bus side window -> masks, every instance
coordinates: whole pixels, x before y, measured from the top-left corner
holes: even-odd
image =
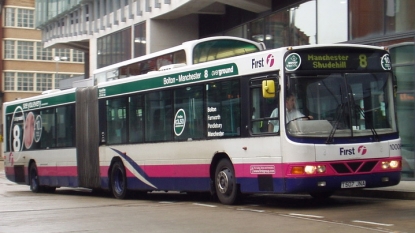
[[[151,93],[145,95],[145,116],[146,124],[145,131],[146,141],[168,141],[172,140],[172,127],[173,123],[172,106],[172,102],[171,91],[169,90],[167,91],[163,91]]]
[[[144,124],[143,119],[143,98],[142,94],[137,96],[133,96],[129,98],[129,143],[133,143],[142,142],[144,141],[143,134],[144,134],[143,127]]]
[[[57,146],[60,147],[67,147],[74,146],[74,132],[75,126],[74,105],[69,105],[65,106],[57,107],[56,111],[57,115]]]
[[[174,104],[175,108],[174,115],[175,113],[174,119],[176,124],[174,126],[175,140],[187,140],[200,139],[204,137],[203,110],[203,86],[193,86],[191,87],[187,87],[176,89],[174,92]],[[183,125],[180,123],[184,123]]]
[[[55,108],[48,108],[50,109],[45,109],[40,111],[40,113],[42,120],[42,136],[41,143],[40,147],[43,149],[56,147],[55,128],[56,130],[55,113]]]
[[[239,81],[226,81],[222,82],[218,82],[212,83],[207,84],[207,123],[208,137],[231,137],[240,136],[241,115],[240,100],[240,85]]]
[[[108,143],[113,144],[126,143],[127,134],[126,117],[126,108],[127,98],[123,97],[119,97],[121,98],[111,99],[107,100],[107,127]]]
[[[273,98],[264,98],[263,92],[260,81],[252,81],[251,86],[250,100],[251,120],[251,130],[253,134],[258,134],[262,133],[271,132],[275,133],[279,132],[279,127],[280,123],[279,118],[279,107],[278,94],[277,92]]]

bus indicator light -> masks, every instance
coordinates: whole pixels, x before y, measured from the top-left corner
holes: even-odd
[[[292,167],[291,170],[291,174],[297,175],[304,174],[304,167],[302,166],[294,166],[296,167]]]

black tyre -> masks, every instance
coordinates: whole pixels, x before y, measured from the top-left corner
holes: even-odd
[[[221,159],[216,168],[215,175],[215,186],[216,194],[220,202],[224,204],[230,205],[235,203],[237,199],[238,193],[234,169],[232,163],[227,159]]]
[[[331,197],[334,193],[333,191],[325,191],[321,192],[314,192],[308,193],[315,199],[327,199]]]
[[[29,178],[30,190],[35,193],[38,193],[43,191],[42,187],[40,186],[38,173],[36,163],[31,163],[29,170]]]
[[[48,193],[54,193],[56,191],[56,187],[46,186],[44,186],[43,188],[42,186],[43,192]]]
[[[125,167],[121,161],[118,161],[113,164],[110,175],[111,183],[111,189],[114,197],[118,199],[125,199],[127,196],[128,191],[127,190],[127,183]]]

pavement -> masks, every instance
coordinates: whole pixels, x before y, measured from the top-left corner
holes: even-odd
[[[366,197],[380,198],[397,199],[411,200],[415,200],[415,181],[401,181],[398,185],[386,187],[378,188],[354,189],[350,189],[337,191],[334,195],[343,196]],[[0,173],[4,173],[4,165],[3,158],[0,158]]]

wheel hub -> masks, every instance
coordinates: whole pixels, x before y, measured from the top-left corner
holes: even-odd
[[[233,183],[231,177],[232,175],[229,169],[225,169],[218,173],[217,177],[217,181],[218,191],[223,194],[226,194],[231,193],[233,185]]]

